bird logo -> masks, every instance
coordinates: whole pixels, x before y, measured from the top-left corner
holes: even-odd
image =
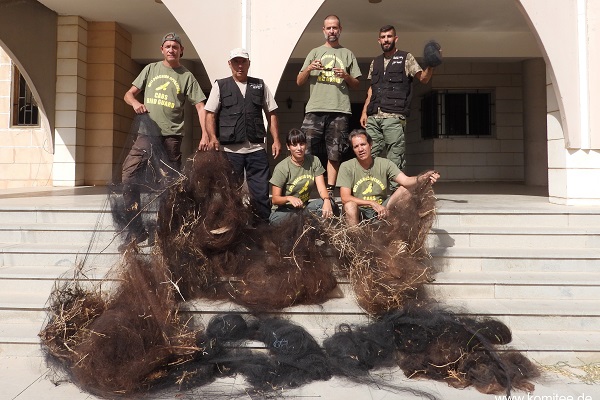
[[[299,194],[301,194],[307,191],[309,187],[309,181],[307,180],[305,184],[301,190],[300,189]]]
[[[328,71],[332,70],[334,68],[335,64],[335,59],[331,60],[327,63],[327,64],[323,66],[323,70]]]

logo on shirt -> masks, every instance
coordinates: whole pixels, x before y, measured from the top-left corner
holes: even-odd
[[[310,198],[310,183],[314,180],[314,176],[309,174],[305,174],[298,177],[291,182],[288,186],[288,194],[293,195],[297,187],[302,186],[297,192],[297,197],[306,204]]]
[[[252,89],[262,89],[263,85],[262,83],[250,83],[251,90]]]
[[[146,104],[151,104],[158,105],[172,109],[174,109],[176,104],[175,99],[172,99],[171,96],[176,97],[181,91],[180,86],[176,79],[168,75],[157,75],[148,82],[146,92],[147,97],[144,102]],[[168,89],[172,82],[173,86],[173,89]]]
[[[333,68],[347,69],[344,65],[342,60],[335,55],[331,54],[324,54],[321,58],[321,63],[323,66],[324,70],[321,70],[317,78],[317,82],[335,83],[340,84],[344,81],[342,77],[336,77]]]
[[[382,204],[384,196],[386,189],[386,187],[378,178],[371,176],[360,178],[352,188],[353,195],[364,200],[372,201],[376,201],[378,204]]]

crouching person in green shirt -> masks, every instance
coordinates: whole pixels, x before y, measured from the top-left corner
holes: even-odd
[[[270,180],[272,187],[272,204],[278,207],[271,213],[269,220],[272,225],[280,224],[293,215],[300,212],[311,212],[326,219],[333,215],[334,204],[328,193],[323,175],[325,170],[317,157],[310,155],[306,155],[306,149],[307,141],[306,136],[300,129],[291,129],[286,139],[287,149],[291,152],[289,156],[276,165]],[[320,199],[310,200],[311,194],[316,185]]]
[[[373,157],[371,153],[373,140],[362,128],[351,131],[349,138],[351,146],[357,158],[342,163],[337,179],[337,185],[340,189],[341,198],[346,221],[351,226],[356,225],[362,220],[377,219],[382,220],[386,218],[394,204],[410,197],[409,189],[428,180],[435,183],[440,176],[436,171],[429,171],[421,175],[410,177],[406,175],[392,162],[385,158]],[[395,182],[400,186],[391,196],[387,197],[387,189],[391,182]]]

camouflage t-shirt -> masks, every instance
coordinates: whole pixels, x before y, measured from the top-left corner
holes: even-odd
[[[315,177],[323,175],[325,171],[319,159],[311,155],[306,155],[302,165],[298,166],[292,162],[289,156],[276,165],[269,183],[282,189],[282,195],[296,197],[303,201],[305,205],[308,203],[312,191],[315,186]]]
[[[187,98],[193,106],[205,100],[206,98],[193,74],[183,66],[172,68],[166,66],[160,61],[146,66],[132,84],[144,92],[144,103],[152,119],[160,128],[163,136],[176,135],[184,135],[184,105]]]

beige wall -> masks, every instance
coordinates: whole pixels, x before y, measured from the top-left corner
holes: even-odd
[[[273,91],[278,87],[282,72],[305,28],[325,0],[280,1],[276,0],[248,1],[246,11],[241,8],[243,3],[238,0],[223,0],[211,3],[210,10],[211,16],[198,23],[198,16],[204,13],[205,7],[196,0],[164,0],[162,1],[184,29],[201,59],[211,81],[231,75],[227,63],[230,49],[244,46],[249,50],[252,62],[250,75],[262,78]],[[206,32],[218,33],[218,40],[206,40],[211,34]],[[247,29],[243,31],[243,24],[247,24]],[[223,21],[228,21],[224,29]],[[320,35],[319,42],[324,40]]]
[[[34,186],[47,186],[52,185],[52,168],[53,154],[52,143],[49,139],[49,126],[35,127],[11,127],[11,118],[12,64],[7,53],[0,47],[0,135],[1,139],[0,144],[0,189]]]
[[[547,117],[546,90],[546,66],[542,58],[523,61],[523,118],[524,142],[525,184],[529,186],[548,186],[547,140],[548,142],[546,121]]]
[[[412,105],[412,113],[407,125],[407,173],[415,174],[425,169],[434,168],[440,171],[445,180],[470,181],[489,180],[522,182],[524,178],[524,154],[522,62],[447,62],[436,69],[432,81],[426,86],[415,83],[415,92]],[[495,91],[496,126],[493,138],[461,138],[422,140],[420,130],[420,95],[431,89],[461,89],[491,89]],[[280,88],[276,93],[282,140],[289,129],[300,127],[303,119],[304,105],[308,98],[308,86],[298,87],[294,82],[302,64],[296,62],[287,65],[281,79]],[[363,75],[359,89],[351,91],[351,102],[363,103],[368,83],[365,77],[368,70],[368,62],[360,64]],[[539,93],[542,98],[537,101],[545,104],[544,80],[541,80]],[[292,108],[288,109],[286,102],[288,98],[292,98]],[[545,110],[540,109],[540,116],[544,120]],[[546,159],[542,159],[544,171]]]
[[[56,124],[59,138],[56,148],[52,148],[52,130],[44,124],[39,131],[10,133],[1,146],[4,163],[0,176],[12,179],[16,172],[27,178],[25,185],[41,183],[73,185],[104,182],[118,161],[131,115],[120,99],[139,66],[120,65],[116,57],[113,66],[115,79],[112,94],[86,97],[93,84],[87,83],[88,49],[83,35],[78,39],[76,59],[71,59],[61,35],[62,28],[56,22],[57,16],[33,0],[22,0],[8,13],[2,12],[0,28],[1,45],[26,66],[24,71],[48,112],[48,119],[63,123],[68,113],[77,117],[66,125]],[[543,57],[547,66],[547,130],[550,197],[558,202],[584,202],[600,198],[600,194],[588,184],[600,179],[598,148],[600,141],[600,114],[594,112],[600,98],[599,79],[593,73],[600,60],[598,32],[600,13],[599,3],[582,0],[540,2],[536,0],[514,0],[530,23],[531,31],[504,38],[497,32],[475,38],[464,33],[444,33],[446,64],[436,72],[433,85],[465,85],[476,75],[482,79],[522,79],[523,74],[515,72],[491,73],[485,78],[473,69],[484,63],[460,61],[474,56],[503,57]],[[265,79],[273,91],[277,90],[283,132],[301,123],[302,108],[309,88],[297,88],[293,82],[301,60],[309,48],[322,43],[319,31],[303,34],[304,27],[319,10],[323,0],[291,3],[258,0],[250,2],[247,10],[239,10],[240,1],[225,0],[211,9],[211,15],[227,15],[233,26],[221,41],[206,40],[206,31],[222,19],[216,18],[197,25],[198,15],[188,12],[194,0],[164,0],[193,43],[208,72],[193,70],[204,79],[203,89],[207,92],[213,79],[227,75],[226,54],[229,48],[246,43],[254,58],[251,73]],[[515,81],[497,83],[498,117],[497,135],[492,139],[458,139],[421,142],[416,134],[419,121],[413,116],[409,124],[409,163],[416,168],[432,165],[446,169],[446,176],[458,179],[523,179],[523,125],[515,122],[518,118],[527,120],[528,115],[513,112],[516,105],[531,100]],[[363,57],[379,50],[372,39],[345,32],[343,42]],[[113,98],[112,136],[100,122],[107,120],[91,111],[107,108],[106,98]],[[28,40],[26,46],[17,46],[30,16],[37,16],[36,29],[27,31],[37,40]],[[401,39],[403,47],[413,48],[427,33],[404,34]],[[186,151],[192,152],[199,137],[197,122],[193,115],[194,130]],[[293,21],[282,27],[275,16],[283,12],[294,15]],[[353,91],[352,100],[357,103],[364,99],[364,82],[359,90]],[[69,96],[62,96],[67,80],[76,86]],[[581,25],[579,5],[585,5],[586,25]],[[55,179],[37,179],[50,169]],[[288,64],[281,76],[282,66],[289,62],[289,52],[295,65]],[[294,101],[289,111],[284,101],[289,97]],[[127,58],[115,42],[115,53]],[[112,148],[112,159],[108,164],[103,157],[110,153]],[[561,24],[555,24],[554,15],[561,14]],[[87,113],[99,123],[93,124],[85,118]],[[477,167],[468,165],[476,159],[483,163]],[[106,89],[99,78],[96,89]],[[32,152],[19,150],[27,147],[39,149]],[[249,24],[244,33],[241,28],[242,21]],[[64,67],[77,68],[64,75]],[[495,167],[502,171],[491,172],[487,167]],[[58,153],[52,160],[49,155],[53,150]],[[58,46],[52,32],[57,32]],[[274,48],[290,50],[272,52]],[[490,41],[498,43],[496,47],[489,45]],[[458,68],[458,74],[448,68]],[[587,101],[590,112],[584,110]],[[533,164],[539,165],[539,156]]]
[[[596,111],[600,109],[600,75],[596,72],[600,70],[600,1],[588,1],[588,29],[587,34],[588,46],[588,68],[590,72],[589,77],[589,91],[591,94],[589,108],[591,111],[589,115],[590,120],[591,146],[592,149],[600,150],[600,113]]]
[[[54,152],[52,131],[55,117],[56,49],[57,15],[34,0],[24,0],[2,5],[0,16],[0,137],[0,188],[36,186],[48,186],[53,184],[52,175]],[[11,127],[10,113],[12,72],[11,60],[17,65],[37,100],[40,108],[40,127]]]
[[[516,181],[520,182],[524,180],[523,135],[523,112],[522,67],[520,62],[446,62],[436,69],[430,84],[432,89],[493,89],[495,96],[495,130],[491,138],[443,138],[423,141],[420,137],[419,93],[423,92],[424,86],[416,86],[416,91],[412,106],[413,113],[407,124],[407,172],[412,175],[432,167],[439,171],[446,181]]]
[[[53,12],[34,0],[20,0],[1,4],[0,15],[0,44],[18,66],[21,72],[25,76],[32,91],[38,100],[38,105],[42,111],[44,122],[49,128],[49,135],[47,140],[51,146],[53,139],[51,133],[54,126],[55,89],[56,81],[55,77],[56,69],[57,45],[56,41],[57,33],[57,15]]]

